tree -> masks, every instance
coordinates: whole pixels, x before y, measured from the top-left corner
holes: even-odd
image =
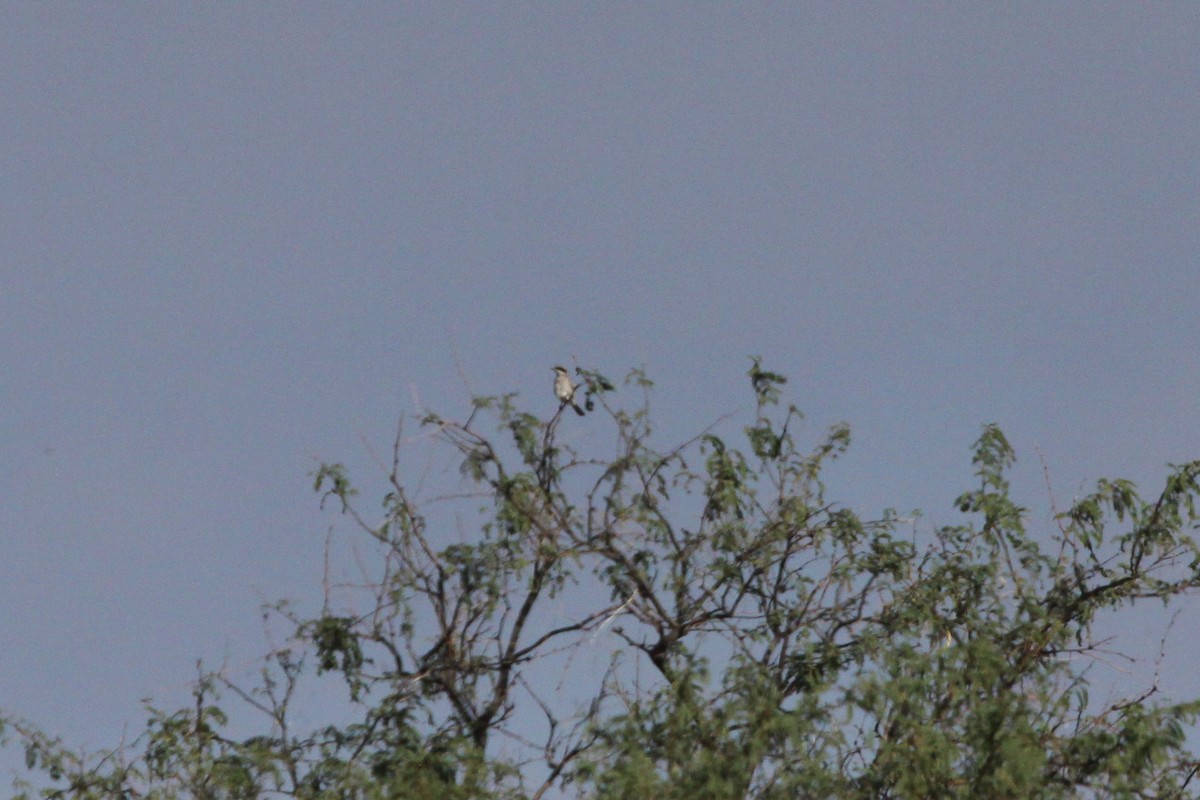
[[[1102,480],[1044,531],[1029,532],[1006,477],[1015,455],[998,427],[987,425],[974,447],[974,486],[955,500],[962,524],[925,530],[910,525],[891,509],[868,521],[827,496],[821,470],[849,447],[849,429],[838,424],[809,450],[797,443],[798,409],[780,406],[784,379],[754,359],[749,375],[756,407],[739,445],[709,430],[665,451],[652,445],[649,379],[634,370],[624,385],[643,394],[639,407],[626,408],[614,384],[597,372],[578,370],[592,416],[582,423],[614,434],[615,453],[581,453],[560,434],[563,408],[546,422],[519,407],[515,395],[477,398],[465,422],[429,415],[420,420],[425,439],[396,436],[381,515],[364,512],[343,466],[324,465],[314,474],[316,490],[365,534],[374,558],[366,576],[340,594],[328,592],[322,612],[310,620],[276,607],[295,627],[297,643],[271,652],[257,687],[241,688],[214,671],[200,675],[191,708],[153,714],[140,739],[124,748],[83,759],[20,720],[0,720],[53,785],[42,794],[65,797],[628,798],[1196,797],[1197,762],[1185,743],[1200,701],[1166,702],[1154,683],[1107,705],[1091,701],[1089,667],[1102,650],[1093,625],[1146,599],[1168,603],[1200,585],[1200,553],[1193,540],[1200,461],[1174,467],[1161,492],[1144,500],[1127,480]],[[419,504],[402,476],[404,458],[421,441],[456,452],[466,490]],[[311,672],[343,680],[352,721],[301,732],[289,720],[290,702]],[[234,737],[223,704],[231,695],[263,715],[263,733]]]

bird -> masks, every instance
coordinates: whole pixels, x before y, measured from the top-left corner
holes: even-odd
[[[575,402],[575,394],[578,387],[572,383],[566,368],[561,366],[556,366],[552,369],[555,373],[554,393],[562,405],[570,404],[576,413],[581,416],[585,414],[584,410]]]

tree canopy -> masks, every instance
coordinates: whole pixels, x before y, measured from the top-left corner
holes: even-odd
[[[1092,698],[1092,667],[1107,647],[1094,625],[1147,600],[1166,604],[1200,586],[1200,553],[1193,539],[1200,461],[1173,467],[1161,490],[1143,498],[1128,480],[1105,480],[1035,531],[1009,488],[1014,452],[998,426],[986,425],[974,446],[970,487],[953,501],[960,524],[931,528],[888,509],[865,519],[850,500],[829,497],[822,470],[850,446],[849,427],[838,424],[812,442],[802,442],[799,410],[782,402],[785,379],[754,360],[749,375],[754,405],[737,436],[718,436],[716,426],[663,450],[654,443],[648,377],[634,370],[620,386],[594,370],[576,370],[591,415],[539,418],[512,395],[476,398],[465,420],[428,414],[400,425],[381,503],[361,502],[344,466],[325,463],[313,475],[323,504],[352,521],[362,537],[361,575],[345,582],[326,575],[322,612],[306,619],[281,603],[274,610],[295,635],[266,655],[258,684],[241,686],[219,671],[202,673],[188,708],[152,712],[141,736],[110,751],[84,756],[21,720],[0,715],[0,734],[24,751],[33,776],[18,795],[81,798],[811,798],[1164,798],[1197,796],[1197,761],[1186,740],[1200,701],[1165,698],[1152,680],[1111,701]],[[451,492],[429,497],[404,477],[412,449],[446,448],[461,467]],[[317,680],[344,684],[344,712],[326,725],[300,731],[291,714],[295,699]],[[247,736],[229,721],[233,706],[252,712],[258,731]],[[572,444],[578,426],[589,426],[586,450]]]

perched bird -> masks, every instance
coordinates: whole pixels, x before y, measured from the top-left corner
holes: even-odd
[[[554,389],[555,395],[563,405],[570,404],[576,413],[581,416],[585,414],[584,410],[575,402],[575,394],[578,387],[571,382],[567,369],[561,366],[555,366],[553,369],[555,373]]]

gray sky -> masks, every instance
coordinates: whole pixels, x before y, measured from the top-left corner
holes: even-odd
[[[387,450],[398,415],[425,407],[462,415],[470,393],[514,392],[551,414],[550,365],[575,358],[615,376],[641,365],[657,380],[664,445],[748,404],[747,354],[792,377],[788,398],[807,412],[809,436],[844,418],[856,444],[835,471],[831,494],[866,512],[922,507],[932,523],[958,522],[950,501],[970,484],[969,447],[984,422],[999,421],[1018,451],[1020,498],[1043,523],[1050,503],[1036,450],[1044,455],[1060,505],[1099,476],[1128,476],[1152,492],[1167,463],[1197,458],[1200,262],[1200,5],[1189,3],[437,4],[8,3],[0,8],[4,212],[0,219],[2,365],[0,705],[93,748],[141,727],[140,697],[182,703],[197,659],[246,665],[264,649],[258,603],[283,596],[318,603],[325,532],[350,529],[318,508],[308,474],[320,460],[344,461],[370,486],[371,448]],[[1174,645],[1194,664],[1197,614],[1178,621]],[[1200,692],[1188,668],[1167,675],[1167,690]],[[1160,614],[1147,625],[1155,643],[1166,627]]]

